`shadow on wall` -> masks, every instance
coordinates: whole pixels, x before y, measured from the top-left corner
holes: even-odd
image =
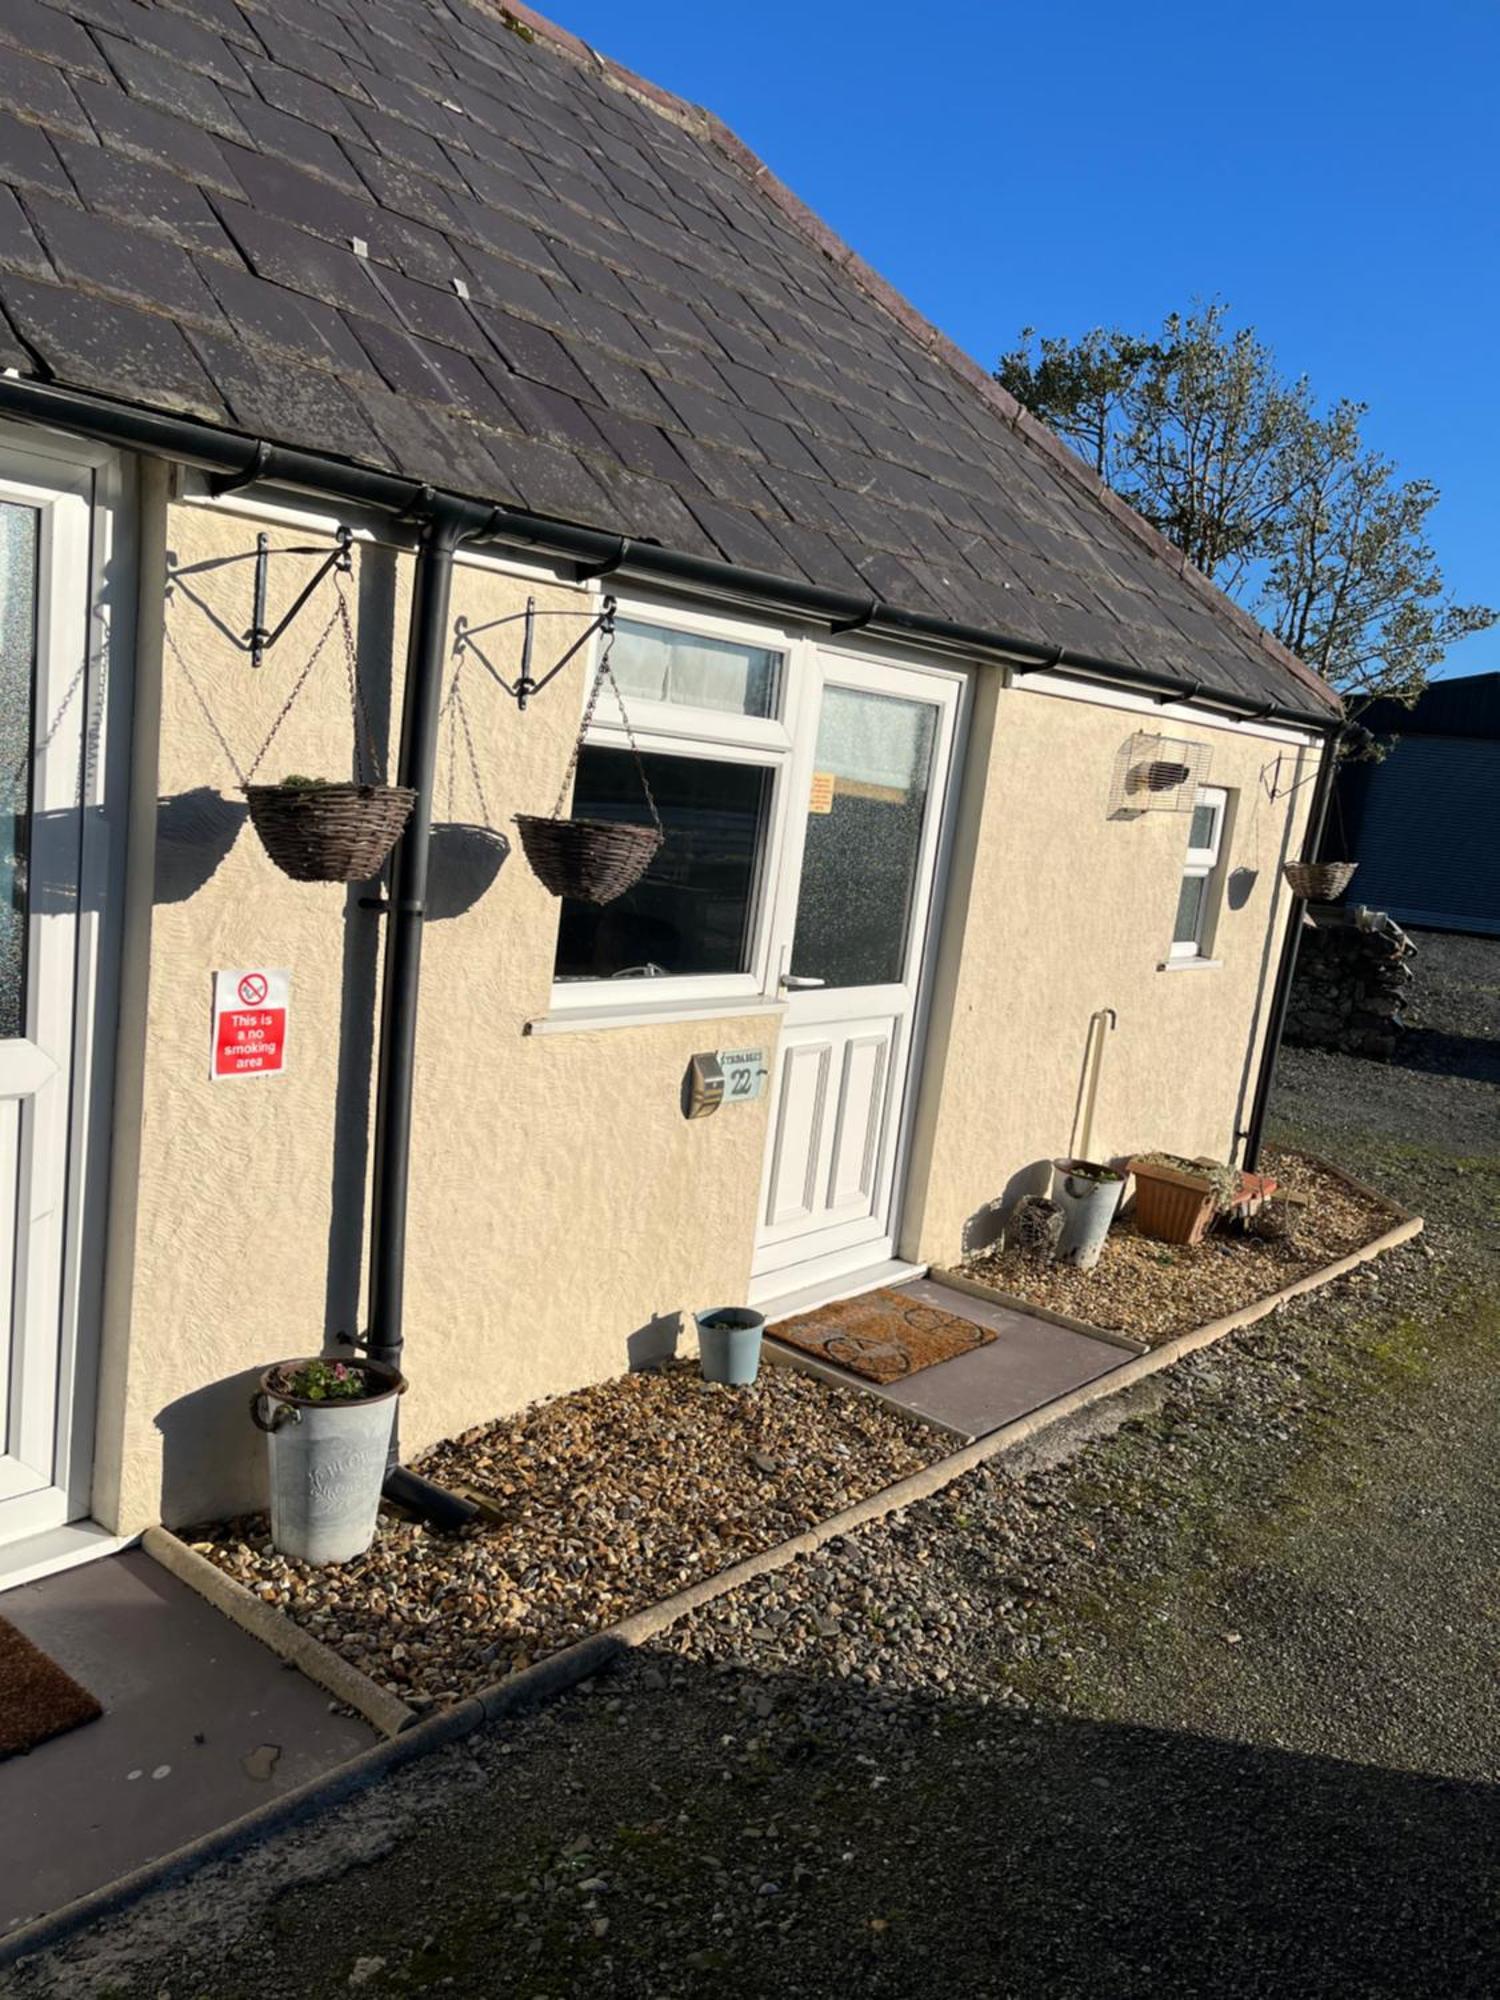
[[[677,1311],[657,1315],[629,1335],[626,1344],[629,1372],[643,1372],[662,1367],[676,1356],[682,1332],[682,1313]]]
[[[193,1391],[160,1409],[155,1420],[162,1442],[161,1520],[170,1527],[262,1509],[268,1505],[265,1443],[250,1417],[250,1403],[260,1384],[260,1369],[250,1369]]]
[[[464,915],[475,906],[492,887],[511,850],[506,835],[484,824],[451,821],[436,823],[432,826],[426,916],[429,921],[440,921]]]
[[[243,799],[231,798],[215,788],[206,785],[159,800],[158,808],[154,899],[157,904],[185,903],[205,887],[230,853],[249,814]]]
[[[1031,1162],[1011,1177],[1001,1194],[970,1215],[963,1227],[960,1246],[963,1257],[979,1255],[999,1244],[1013,1208],[1023,1198],[1035,1194],[1046,1195],[1049,1189],[1053,1170],[1051,1158]]]

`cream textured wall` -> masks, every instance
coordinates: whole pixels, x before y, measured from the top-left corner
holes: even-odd
[[[166,617],[185,667],[168,648],[162,663],[158,825],[146,995],[133,1062],[139,1111],[118,1134],[116,1173],[130,1176],[134,1201],[117,1206],[107,1342],[110,1359],[100,1417],[100,1514],[125,1532],[159,1517],[176,1524],[261,1503],[261,1447],[245,1412],[256,1371],[286,1354],[312,1352],[359,1313],[381,918],[356,907],[364,888],[294,884],[275,869],[247,824],[205,881],[206,859],[240,810],[235,776],[193,683],[242,767],[265,734],[326,615],[311,605],[257,677],[190,592],[235,633],[248,625],[252,564],[197,569],[174,589]],[[660,1318],[744,1293],[765,1132],[765,1102],[689,1124],[680,1113],[681,1076],[694,1049],[769,1041],[765,1019],[526,1036],[526,1023],[546,1010],[558,907],[514,852],[473,908],[427,925],[411,1189],[404,1436],[410,1449],[546,1394],[623,1370],[630,1336]],[[506,829],[514,811],[551,809],[581,708],[583,655],[522,716],[470,661],[464,681],[492,823]],[[210,977],[217,967],[289,967],[293,1009],[285,1076],[209,1082]],[[336,634],[269,753],[263,776],[349,772],[353,724]],[[364,550],[351,586],[375,725],[405,640],[411,562]],[[477,626],[523,607],[587,608],[583,593],[460,567],[452,610]],[[253,548],[256,521],[177,505],[166,536],[179,568],[190,568]],[[273,567],[272,622],[311,565],[291,558]],[[472,822],[480,812],[460,749],[452,814]],[[543,623],[539,661],[549,658],[579,626]],[[483,642],[513,671],[515,627]],[[447,813],[447,737],[439,765],[439,820]],[[276,530],[272,545],[308,544],[307,533]]]
[[[1041,1184],[1048,1160],[1068,1150],[1079,1098],[1089,1015],[1113,1006],[1119,1027],[1106,1035],[1090,1152],[1099,1160],[1152,1148],[1227,1158],[1253,1092],[1252,1036],[1258,1053],[1289,901],[1277,864],[1295,851],[1313,787],[1287,788],[1316,769],[1316,753],[1220,729],[1166,725],[1167,733],[1208,744],[1211,762],[1203,780],[1234,793],[1225,857],[1237,893],[1222,903],[1212,950],[1219,966],[1164,972],[1188,834],[1188,816],[1162,811],[1110,818],[1110,781],[1123,742],[1153,722],[1138,713],[1017,688],[1002,691],[993,675],[978,687],[902,1233],[902,1252],[920,1262],[943,1262],[994,1236],[1005,1205]]]
[[[327,615],[310,606],[258,676],[226,636],[248,625],[252,565],[221,562],[254,547],[254,519],[174,505],[165,532],[178,572],[160,671],[159,810],[132,853],[133,927],[117,1127],[95,1512],[124,1532],[161,1517],[176,1525],[261,1503],[263,1458],[245,1409],[259,1369],[361,1322],[370,1125],[382,921],[358,906],[365,888],[294,884],[275,870],[243,816],[225,742],[243,767],[269,728]],[[408,1450],[548,1394],[619,1372],[683,1310],[744,1296],[770,1099],[688,1123],[681,1114],[682,1074],[694,1049],[775,1042],[768,1016],[528,1035],[547,1007],[558,909],[515,851],[473,906],[428,922],[418,1049],[406,1298]],[[1275,746],[1211,730],[1212,780],[1237,792],[1230,865],[1257,871],[1244,907],[1221,914],[1215,971],[1162,973],[1188,826],[1180,815],[1106,818],[1111,766],[1138,715],[1014,690],[979,676],[903,1228],[907,1254],[940,1261],[993,1225],[993,1203],[1069,1142],[1089,1011],[1113,1005],[1120,1027],[1106,1045],[1093,1151],[1105,1155],[1148,1146],[1226,1153],[1274,968],[1277,865],[1310,797],[1268,798]],[[578,721],[586,669],[582,655],[521,717],[471,658],[463,673],[491,826],[507,830],[516,810],[550,810]],[[214,1084],[207,1077],[212,971],[254,964],[291,970],[293,1015],[285,1076]],[[385,714],[404,653],[411,559],[364,549],[351,584],[373,723],[394,743],[398,717]],[[271,749],[264,775],[349,771],[353,730],[337,634]],[[461,566],[452,611],[477,628],[523,607],[590,609],[582,591]],[[438,822],[482,817],[461,743],[451,766],[446,733],[439,765]],[[137,781],[151,797],[156,685],[142,702]],[[290,558],[274,567],[273,622],[310,565]],[[481,642],[513,672],[519,633],[513,626]],[[577,626],[542,625],[542,665]],[[307,544],[307,532],[272,529],[273,545]]]

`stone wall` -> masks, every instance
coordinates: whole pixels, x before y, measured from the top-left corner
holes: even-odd
[[[1312,924],[1303,932],[1285,1026],[1286,1042],[1326,1048],[1386,1060],[1395,1053],[1411,979],[1414,948],[1404,932],[1384,914],[1360,908],[1311,912]]]

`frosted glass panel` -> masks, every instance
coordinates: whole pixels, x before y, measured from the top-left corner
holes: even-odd
[[[797,976],[818,978],[831,988],[899,983],[905,975],[912,898],[929,790],[937,710],[931,704],[831,686],[824,692],[790,970]]]
[[[1180,944],[1196,944],[1200,937],[1205,896],[1208,879],[1207,875],[1188,875],[1183,878],[1172,942]]]
[[[773,650],[620,620],[610,661],[614,675],[626,697],[764,717],[773,714],[777,665],[781,656]]]
[[[14,1039],[24,1034],[27,910],[27,866],[37,574],[38,518],[34,509],[0,502],[0,1039]]]
[[[1218,809],[1214,804],[1198,803],[1193,808],[1188,845],[1190,849],[1207,850],[1214,846],[1215,830]]]

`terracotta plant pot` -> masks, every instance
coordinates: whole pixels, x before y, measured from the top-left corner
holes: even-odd
[[[1130,1166],[1136,1180],[1135,1224],[1140,1233],[1155,1240],[1184,1245],[1200,1243],[1214,1215],[1216,1206],[1212,1185],[1206,1176],[1195,1176],[1185,1171],[1144,1160],[1134,1160]]]

